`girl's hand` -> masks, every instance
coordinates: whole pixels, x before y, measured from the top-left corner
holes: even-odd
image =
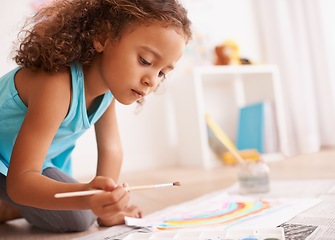
[[[126,208],[122,211],[118,213],[113,216],[105,218],[98,218],[98,223],[100,226],[104,226],[109,227],[115,225],[124,224],[125,222],[124,218],[125,216],[129,217],[138,218],[142,218],[142,210],[136,206],[133,205]]]
[[[88,189],[102,189],[106,191],[102,193],[92,195],[88,198],[88,202],[89,206],[93,213],[101,219],[111,219],[115,215],[121,212],[126,210],[130,197],[128,191],[122,186],[117,186],[111,178],[103,177],[98,176],[94,178],[95,179],[88,184]]]

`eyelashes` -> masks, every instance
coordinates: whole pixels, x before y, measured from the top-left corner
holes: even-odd
[[[144,59],[145,58],[140,57],[140,63],[145,64],[143,65],[151,66],[151,63]],[[160,71],[158,75],[160,77],[164,79],[166,78],[166,74],[164,72]]]
[[[166,74],[161,71],[159,73],[159,77],[162,77],[164,80],[166,78]]]
[[[152,64],[144,59],[145,58],[140,57],[140,62],[143,64],[151,66],[150,65]]]

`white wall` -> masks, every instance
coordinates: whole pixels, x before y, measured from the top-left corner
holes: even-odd
[[[262,60],[262,55],[260,43],[260,38],[257,23],[257,19],[254,13],[254,1],[252,0],[182,0],[189,14],[190,19],[192,20],[194,31],[194,40],[199,43],[199,37],[196,35],[203,35],[204,40],[202,40],[207,50],[211,55],[213,53],[213,47],[228,39],[233,39],[239,46],[241,56],[249,58],[255,62],[258,62]]]
[[[14,62],[11,59],[10,54],[13,48],[13,42],[16,41],[17,34],[24,23],[27,16],[33,12],[33,8],[29,5],[31,1],[27,0],[16,0],[14,1],[1,1],[0,6],[0,67],[0,76],[1,76],[16,66]]]
[[[139,114],[134,114],[136,103],[132,106],[117,106],[117,110],[121,136],[124,148],[124,160],[123,171],[131,171],[141,169],[150,169],[158,167],[177,165],[179,152],[178,145],[178,131],[176,114],[173,106],[178,103],[177,95],[187,90],[187,79],[191,78],[190,72],[194,66],[213,63],[213,47],[227,39],[233,39],[239,44],[241,56],[246,57],[255,62],[261,62],[262,55],[256,20],[253,11],[253,0],[181,0],[189,12],[189,16],[193,22],[194,36],[176,70],[167,79],[162,93],[153,94],[147,98],[142,110]],[[31,2],[38,2],[38,0],[16,0],[14,1],[2,1],[0,9],[0,27],[1,31],[0,44],[0,71],[1,75],[12,69],[15,65],[8,57],[12,44],[25,16],[33,12]],[[96,158],[96,149],[94,132],[91,128],[78,142],[77,148],[74,153],[74,172],[76,177],[93,176],[95,172]]]

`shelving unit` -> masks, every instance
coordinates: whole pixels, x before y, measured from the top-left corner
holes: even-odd
[[[180,164],[184,166],[193,166],[207,168],[212,168],[220,163],[215,157],[208,144],[207,132],[205,118],[205,113],[208,112],[232,141],[236,141],[239,110],[243,106],[265,100],[272,101],[275,107],[280,149],[286,138],[283,105],[279,75],[277,67],[273,65],[243,65],[241,66],[208,66],[195,68],[190,78],[181,80],[178,92],[176,90],[176,105],[178,134],[179,138],[178,146],[179,150]]]

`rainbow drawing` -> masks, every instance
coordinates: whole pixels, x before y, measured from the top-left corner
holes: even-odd
[[[261,213],[266,210],[271,208],[271,204],[269,202],[260,200],[256,200],[254,201],[232,202],[227,202],[223,203],[221,208],[213,211],[197,214],[193,216],[173,218],[168,218],[162,221],[164,222],[156,227],[161,230],[173,230],[185,228],[196,227],[204,227],[221,224],[223,225],[232,224],[243,221],[251,217]]]

